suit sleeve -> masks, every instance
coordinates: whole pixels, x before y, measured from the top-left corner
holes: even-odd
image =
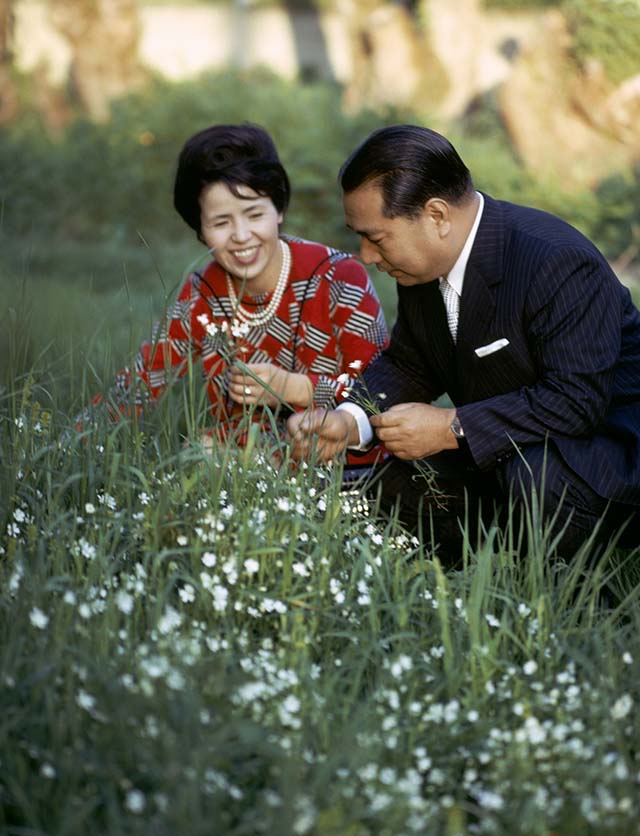
[[[611,398],[615,369],[621,350],[621,306],[608,267],[590,250],[564,250],[552,256],[531,283],[527,299],[524,323],[528,343],[538,371],[538,382],[522,389],[459,407],[458,412],[475,462],[483,469],[494,467],[515,452],[515,446],[542,442],[549,438],[588,437],[596,432],[604,420]]]

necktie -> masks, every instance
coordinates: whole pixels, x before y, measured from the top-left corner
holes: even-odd
[[[447,316],[447,321],[450,332],[455,344],[457,338],[457,333],[459,310],[460,299],[459,295],[452,285],[445,278],[440,281],[440,289],[445,305]]]

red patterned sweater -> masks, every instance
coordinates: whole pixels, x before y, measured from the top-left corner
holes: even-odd
[[[171,375],[183,375],[190,359],[200,358],[212,412],[219,428],[232,429],[243,409],[227,396],[227,376],[231,355],[245,363],[272,363],[288,371],[307,375],[314,387],[314,406],[332,407],[357,375],[358,360],[362,370],[388,344],[388,333],[379,301],[364,267],[348,254],[317,243],[285,237],[291,251],[291,267],[288,284],[273,318],[265,324],[231,332],[234,309],[228,294],[225,272],[214,260],[200,273],[192,273],[184,283],[170,316],[158,328],[154,341],[143,344],[134,366],[136,374],[144,386],[136,385],[136,403],[156,397],[165,389]],[[131,374],[126,368],[119,374],[113,396],[121,407],[130,402]],[[271,293],[252,297],[246,295],[240,300],[245,310],[268,305]]]

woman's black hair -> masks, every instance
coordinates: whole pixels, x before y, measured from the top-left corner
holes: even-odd
[[[250,123],[214,125],[197,133],[187,140],[179,156],[174,185],[174,206],[186,223],[193,229],[201,241],[201,212],[199,199],[203,188],[213,183],[223,182],[236,197],[244,198],[238,187],[247,186],[262,196],[269,197],[280,214],[286,211],[290,197],[290,183],[286,172],[280,161],[275,145],[269,134],[260,126]]]
[[[348,194],[367,182],[379,181],[383,199],[383,214],[391,218],[399,216],[416,217],[430,198],[438,197],[455,204],[464,203],[472,195],[474,187],[470,172],[451,143],[443,136],[427,128],[411,125],[397,125],[380,129],[371,134],[349,157],[340,169],[339,180],[344,192]]]

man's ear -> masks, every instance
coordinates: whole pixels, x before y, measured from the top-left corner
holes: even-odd
[[[425,214],[429,221],[434,224],[440,237],[444,238],[450,233],[451,227],[451,214],[449,204],[445,200],[436,197],[428,200],[425,205]]]

